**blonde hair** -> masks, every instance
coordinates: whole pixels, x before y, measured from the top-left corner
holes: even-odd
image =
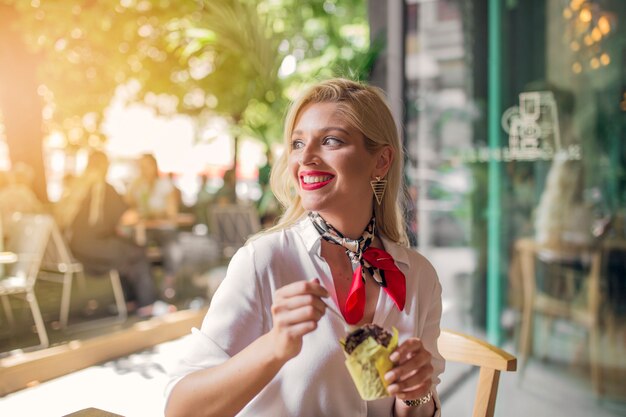
[[[402,182],[403,151],[397,128],[383,92],[378,88],[358,83],[350,80],[337,78],[320,82],[310,87],[297,99],[293,102],[286,116],[284,128],[284,137],[285,151],[271,168],[270,185],[273,192],[285,209],[277,224],[265,232],[270,232],[284,229],[296,223],[306,214],[296,190],[296,185],[290,175],[285,175],[288,171],[288,160],[291,149],[291,137],[298,117],[305,106],[315,103],[336,103],[338,113],[352,126],[360,131],[365,137],[365,146],[368,151],[373,153],[385,146],[390,146],[393,150],[393,161],[386,176],[387,186],[381,205],[374,204],[374,213],[376,217],[378,232],[394,242],[404,245],[408,244],[404,223],[401,197],[405,195],[400,193]]]

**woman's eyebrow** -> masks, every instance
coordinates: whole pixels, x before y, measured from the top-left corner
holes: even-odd
[[[324,133],[326,133],[330,131],[339,131],[347,135],[350,135],[350,132],[346,129],[342,127],[336,126],[332,126],[328,127],[325,127],[317,130],[317,132]],[[301,135],[305,132],[299,129],[292,131],[292,136],[295,135]]]

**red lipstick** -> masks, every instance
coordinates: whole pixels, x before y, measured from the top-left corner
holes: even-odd
[[[319,171],[302,171],[299,175],[300,181],[300,185],[302,189],[307,191],[320,189],[329,183],[334,179],[334,175],[327,172]],[[304,176],[331,176],[328,180],[320,182],[312,183],[308,183],[308,184],[304,182]]]

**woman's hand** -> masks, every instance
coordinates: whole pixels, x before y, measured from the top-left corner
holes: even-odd
[[[326,306],[321,297],[328,297],[328,292],[317,280],[311,281],[299,281],[285,286],[277,290],[275,294],[275,300],[271,308],[273,327],[270,334],[273,339],[273,343],[276,359],[285,362],[294,357],[299,353],[302,347],[302,339],[304,335],[313,331],[317,328],[317,323],[324,314]]]
[[[385,379],[389,382],[388,391],[391,395],[395,395],[398,400],[412,400],[419,399],[427,395],[431,389],[431,380],[433,372],[433,367],[431,363],[431,355],[424,347],[420,339],[414,337],[405,341],[399,346],[395,350],[389,357],[394,364],[394,368],[385,374]]]

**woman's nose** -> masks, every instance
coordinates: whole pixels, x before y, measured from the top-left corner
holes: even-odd
[[[305,144],[301,150],[300,157],[300,165],[306,165],[315,164],[319,162],[319,156],[313,144],[309,142],[309,143]]]

